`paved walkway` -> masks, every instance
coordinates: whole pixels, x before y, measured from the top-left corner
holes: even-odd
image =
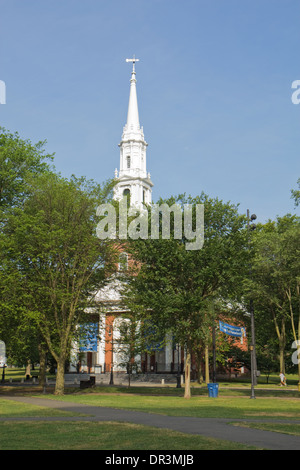
[[[81,404],[43,398],[0,396],[3,398],[14,401],[68,411],[72,413],[82,413],[91,416],[85,417],[69,417],[17,418],[1,418],[1,421],[16,420],[49,420],[56,421],[60,420],[65,421],[74,420],[97,421],[110,421],[127,422],[178,431],[185,433],[196,434],[204,436],[236,442],[256,447],[261,449],[276,450],[300,450],[300,437],[268,431],[264,431],[236,426],[232,426],[227,423],[233,422],[246,421],[242,419],[197,418],[189,417],[176,417],[111,408],[90,406]],[[256,421],[263,422],[263,420],[246,420],[254,422]],[[288,421],[282,420],[280,422],[288,423]],[[299,421],[292,421],[292,423],[299,423]]]

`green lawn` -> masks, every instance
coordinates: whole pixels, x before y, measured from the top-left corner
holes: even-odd
[[[209,398],[205,396],[195,396],[188,400],[182,397],[166,396],[147,396],[135,394],[116,394],[87,393],[83,394],[65,395],[58,399],[95,406],[99,406],[164,414],[172,416],[186,416],[212,418],[216,417],[221,418],[231,418],[248,419],[252,418],[300,419],[300,399],[288,398],[258,398],[254,400],[247,397],[227,397]],[[55,399],[54,395],[45,395],[50,399]]]
[[[7,400],[0,397],[0,418],[4,418],[8,417],[11,418],[17,417],[21,418],[32,417],[60,417],[81,416],[86,416],[79,413],[75,414],[63,410],[53,409],[45,407],[28,404],[21,403],[16,401]]]
[[[42,418],[51,417],[57,417],[84,416],[79,414],[62,411],[39,406],[16,402],[0,398],[0,418],[12,418],[21,417],[26,421],[0,421],[0,450],[115,450],[239,450],[254,449],[244,445],[221,440],[186,434],[169,430],[163,430],[151,427],[127,423],[107,422],[77,422],[55,421],[47,422]],[[41,419],[35,421],[25,420],[32,417]]]
[[[5,381],[7,381],[11,380],[14,382],[19,382],[23,379],[25,379],[25,368],[5,368]],[[31,368],[31,375],[33,376],[37,376],[39,372],[39,368],[37,368],[33,370]],[[47,373],[47,377],[50,378],[55,378],[54,374]],[[1,379],[2,377],[3,368],[0,368]]]
[[[232,423],[235,426],[247,427],[249,428],[262,430],[276,432],[293,435],[300,436],[300,424],[287,424],[279,423],[281,424],[275,423],[266,423],[240,422],[238,422]]]
[[[106,386],[102,385],[91,389],[80,390],[79,388],[69,387],[65,389],[65,395],[70,394],[74,395],[78,394],[83,395],[84,393],[119,394],[126,394],[131,395],[133,394],[163,396],[174,396],[183,397],[184,393],[184,388],[177,389],[176,386],[171,385],[163,386],[133,386],[129,387],[123,386]],[[267,397],[300,398],[300,394],[296,388],[288,387],[283,388],[278,386],[268,387],[259,386],[255,388],[255,396],[260,397]],[[251,396],[251,387],[249,383],[241,384],[234,386],[224,383],[219,383],[219,396],[239,396],[247,398]],[[197,386],[193,385],[191,388],[191,396],[208,396],[208,390],[206,385]]]
[[[127,423],[85,422],[57,420],[48,422],[45,418],[79,416],[73,413],[11,401],[0,397],[0,418],[29,417],[42,418],[34,421],[0,421],[0,429],[1,435],[0,450],[66,450],[70,449],[83,450],[230,450],[249,449],[243,445],[220,440]],[[78,389],[76,394],[68,394],[59,398],[49,394],[41,396],[53,400],[57,399],[97,406],[103,406],[178,416],[241,418],[246,421],[237,425],[255,427],[268,430],[299,435],[299,425],[291,422],[296,419],[300,420],[300,400],[292,398],[259,398],[252,400],[248,397],[228,397],[209,398],[205,396],[193,396],[189,401],[180,396],[166,396],[143,395],[137,393],[123,393],[116,387],[109,388],[110,394],[104,386],[101,393],[96,389],[82,393]],[[270,423],[248,423],[246,419],[267,419]],[[275,419],[288,420],[286,424],[275,423]],[[146,387],[142,390],[149,392],[154,391]],[[279,396],[283,395],[278,391]]]
[[[279,388],[277,373],[266,382],[266,377],[260,377],[258,385],[255,389],[256,400],[250,400],[250,382],[244,380],[220,381],[219,397],[209,399],[206,385],[199,386],[196,382],[192,386],[192,397],[189,401],[183,398],[184,388],[177,389],[175,385],[162,387],[157,386],[151,387],[134,386],[130,387],[102,386],[91,389],[67,388],[63,397],[56,397],[52,394],[54,387],[48,387],[46,396],[36,385],[10,386],[8,381],[0,387],[0,418],[35,418],[35,421],[0,421],[0,430],[1,434],[0,449],[7,450],[136,450],[241,450],[249,447],[231,442],[127,423],[105,422],[66,421],[62,420],[46,421],[47,418],[78,416],[79,414],[5,400],[1,395],[35,395],[53,400],[57,399],[90,405],[163,414],[174,416],[181,416],[240,419],[245,421],[233,424],[278,432],[300,435],[300,425],[292,422],[300,419],[300,394],[297,390],[298,377],[288,375],[288,388]],[[6,379],[20,380],[24,375],[24,370],[7,370]],[[267,420],[267,423],[249,423],[251,419]],[[276,423],[275,420],[286,420],[286,423]]]
[[[221,440],[192,435],[145,426],[127,423],[77,422],[27,422],[18,423],[6,422],[0,422],[0,431],[1,435],[0,450],[127,450],[240,450],[255,449],[244,445]]]

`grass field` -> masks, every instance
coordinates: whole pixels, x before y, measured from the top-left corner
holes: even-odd
[[[275,423],[264,423],[242,422],[236,422],[234,423],[230,423],[236,426],[247,427],[249,428],[268,431],[276,432],[293,435],[298,436],[300,436],[300,424],[287,424],[279,423],[281,424]]]
[[[33,417],[33,418],[38,417],[42,418],[45,417],[70,417],[70,413],[62,410],[50,409],[50,408],[27,404],[17,402],[4,399],[0,397],[0,418],[13,418],[20,417],[18,418]],[[81,413],[76,415],[81,416]]]
[[[104,423],[55,421],[55,418],[67,418],[73,416],[84,416],[64,411],[55,410],[44,407],[20,403],[0,398],[0,418],[5,420],[0,422],[0,450],[127,450],[241,450],[254,449],[253,447],[227,441],[199,436],[190,435],[169,430],[163,430],[147,426],[137,425],[129,423],[106,422]],[[22,422],[10,422],[4,418],[24,418]],[[54,421],[47,422],[42,418],[53,418]],[[30,421],[30,418],[41,418],[37,421]]]
[[[191,400],[183,399],[183,390],[175,387],[131,387],[103,386],[92,389],[67,388],[65,396],[57,398],[53,394],[53,387],[48,387],[46,396],[37,386],[11,386],[7,383],[0,386],[0,429],[1,435],[0,450],[66,450],[70,449],[83,450],[233,450],[249,449],[245,445],[167,430],[126,423],[120,423],[69,421],[61,419],[73,416],[79,416],[74,413],[20,403],[2,398],[6,394],[41,396],[50,400],[56,399],[96,406],[140,411],[173,416],[189,416],[194,417],[240,419],[244,421],[233,424],[300,436],[300,425],[294,421],[300,420],[300,395],[295,385],[283,389],[278,386],[277,376],[273,378],[275,383],[258,385],[255,391],[256,399],[250,400],[250,384],[245,382],[228,382],[220,383],[220,392],[218,398],[209,398],[206,386],[193,386]],[[9,418],[22,418],[26,421],[8,421]],[[263,420],[268,422],[253,423],[246,420]],[[278,424],[276,420],[284,420]],[[46,421],[50,418],[55,421]],[[60,417],[60,421],[54,419]]]
[[[84,422],[27,422],[18,423],[0,422],[0,431],[1,435],[0,450],[127,450],[174,450],[246,450],[255,448],[240,444],[201,436],[189,435],[183,433],[167,430],[162,430],[151,427],[127,423],[108,422],[104,423]]]
[[[95,391],[93,393],[77,394],[68,394],[60,398],[61,400],[74,402],[94,406],[99,406],[163,414],[171,416],[184,416],[208,418],[224,418],[253,419],[259,418],[300,420],[300,400],[292,398],[258,398],[254,400],[244,397],[235,396],[227,397],[209,398],[205,396],[195,396],[188,400],[181,397],[133,394],[111,393],[107,394]],[[54,395],[48,395],[48,399],[55,399]]]
[[[2,398],[0,402],[0,415],[1,419],[19,417],[24,419],[32,417],[41,419],[34,421],[13,422],[6,420],[0,422],[0,429],[1,435],[0,450],[27,450],[66,450],[70,449],[83,450],[234,450],[248,449],[251,447],[222,440],[214,439],[144,426],[125,423],[108,423],[53,421],[49,422],[44,419],[48,417],[61,418],[77,415],[73,413],[62,411],[10,401]],[[300,405],[299,400],[289,399],[269,399],[263,398],[255,400],[238,397],[215,398],[197,397],[187,400],[181,397],[131,395],[87,393],[60,397],[59,400],[69,401],[99,406],[107,406],[166,414],[175,416],[222,417],[250,419],[259,418],[268,419],[269,423],[257,423],[241,422],[235,424],[297,435],[300,435],[299,424],[291,424],[292,420],[300,418]],[[277,424],[276,419],[286,419],[288,424]],[[50,399],[57,399],[52,395],[45,395]]]

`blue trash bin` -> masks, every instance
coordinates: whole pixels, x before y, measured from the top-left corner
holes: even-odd
[[[207,384],[208,389],[209,397],[218,397],[218,392],[219,384],[215,383],[211,383]]]

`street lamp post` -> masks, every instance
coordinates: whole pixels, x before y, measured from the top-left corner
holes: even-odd
[[[251,297],[250,302],[250,308],[251,330],[251,342],[250,346],[251,364],[251,394],[250,398],[255,400],[255,394],[254,387],[257,383],[257,372],[255,344],[255,330],[254,313],[254,309],[253,300]],[[250,221],[252,221],[257,218],[255,214],[252,214],[250,218],[249,214],[249,210],[247,210],[247,223],[248,235],[250,229],[254,231],[256,227],[255,223],[250,225]],[[250,266],[250,275],[252,274],[252,270]]]
[[[178,360],[177,369],[177,384],[176,388],[181,388],[181,384],[180,367],[180,361],[179,363],[180,355],[180,350],[179,352],[180,348],[179,343],[177,345]]]
[[[214,323],[212,331],[213,343],[213,383],[216,383],[216,328]]]
[[[254,319],[254,314],[253,301],[251,298],[250,302],[250,306],[251,326],[251,342],[250,346],[251,362],[251,394],[250,398],[255,400],[255,396],[254,387],[257,383],[256,372],[256,362],[255,345],[254,330],[255,332]]]
[[[43,394],[46,394],[47,377],[47,353],[45,353],[45,370],[44,377],[43,390]]]
[[[4,385],[5,381],[5,370],[6,366],[7,365],[3,364],[2,376],[1,383],[3,383]]]
[[[114,385],[113,365],[113,335],[112,326],[110,326],[109,331],[109,333],[108,333],[111,339],[111,363],[110,376],[110,380],[109,385]]]

